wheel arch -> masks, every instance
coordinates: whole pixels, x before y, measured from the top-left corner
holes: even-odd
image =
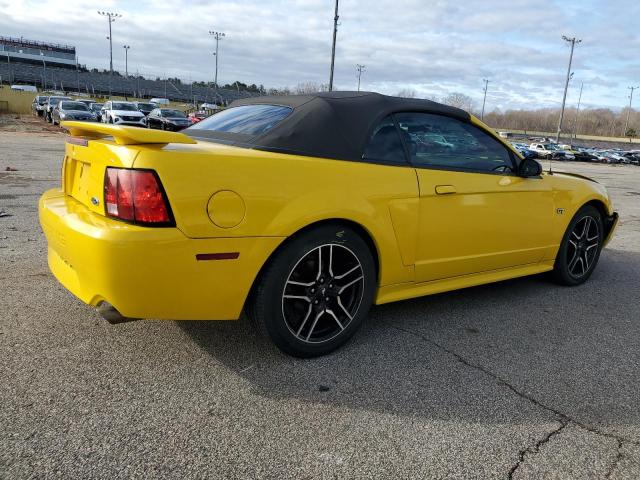
[[[584,204],[585,206],[588,205],[594,207],[601,214],[603,226],[603,247],[609,242],[611,233],[613,228],[615,224],[615,214],[610,215],[606,204],[602,201],[597,199],[592,199]]]
[[[367,245],[373,257],[376,274],[376,282],[378,287],[380,283],[380,273],[381,269],[379,248],[375,241],[373,234],[361,224],[352,220],[343,218],[328,218],[313,222],[299,229],[289,236],[274,249],[260,268],[253,281],[246,299],[245,300],[245,308],[252,296],[255,288],[259,282],[267,266],[272,262],[273,258],[277,255],[293,241],[297,237],[311,230],[327,225],[341,225],[352,229],[360,236]]]

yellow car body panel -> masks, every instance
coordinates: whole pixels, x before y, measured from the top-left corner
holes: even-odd
[[[48,242],[48,261],[50,269],[63,285],[85,303],[95,306],[106,300],[124,316],[134,318],[183,319],[212,319],[225,320],[238,318],[257,271],[271,253],[284,239],[279,237],[188,239],[176,228],[149,228],[131,225],[104,217],[88,210],[84,205],[60,190],[46,191],[40,200],[40,220]],[[239,252],[236,260],[211,261],[197,261],[197,253]]]
[[[378,304],[550,270],[565,230],[573,215],[587,202],[597,202],[608,216],[614,211],[604,186],[566,174],[544,174],[537,178],[523,178],[513,175],[466,173],[300,156],[194,141],[186,135],[113,126],[67,124],[72,132],[82,136],[66,144],[61,187],[44,193],[39,204],[41,223],[49,244],[49,267],[60,282],[85,303],[95,306],[106,300],[124,315],[136,318],[182,319],[238,319],[256,277],[280,245],[301,230],[322,221],[342,221],[361,229],[372,241],[378,264]],[[175,218],[176,227],[154,228],[132,225],[105,216],[103,201],[104,177],[106,167],[153,169],[161,180]],[[236,259],[201,261],[195,255],[238,252]],[[513,150],[511,146],[473,117],[472,121]]]

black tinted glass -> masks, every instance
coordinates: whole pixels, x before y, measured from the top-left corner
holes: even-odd
[[[263,134],[287,117],[292,110],[290,107],[273,105],[246,105],[227,109],[213,115],[189,128],[189,130],[202,130],[242,134],[253,136]]]
[[[465,170],[496,172],[513,171],[513,163],[508,149],[496,139],[473,125],[456,119],[440,115],[421,113],[401,113],[394,116],[405,136],[412,160],[416,166],[449,168]]]
[[[391,162],[401,164],[406,163],[405,156],[401,140],[398,131],[390,115],[380,122],[373,131],[371,138],[363,154],[363,159],[378,161]]]

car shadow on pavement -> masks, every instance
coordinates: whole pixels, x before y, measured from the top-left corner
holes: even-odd
[[[246,380],[255,393],[277,399],[295,398],[299,400],[404,415],[426,415],[441,419],[462,418],[472,422],[505,422],[540,415],[541,406],[531,402],[528,397],[577,421],[626,430],[637,439],[640,404],[637,387],[640,382],[640,304],[638,297],[640,254],[618,250],[605,250],[593,277],[584,285],[572,288],[556,286],[543,275],[508,281],[386,305],[374,307],[363,328],[349,344],[328,356],[307,360],[296,359],[280,353],[266,340],[259,337],[246,317],[237,322],[176,322],[207,353]]]

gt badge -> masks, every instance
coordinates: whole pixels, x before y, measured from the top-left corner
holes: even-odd
[[[557,208],[556,211],[556,213],[560,215],[564,214],[565,209],[563,208]]]

